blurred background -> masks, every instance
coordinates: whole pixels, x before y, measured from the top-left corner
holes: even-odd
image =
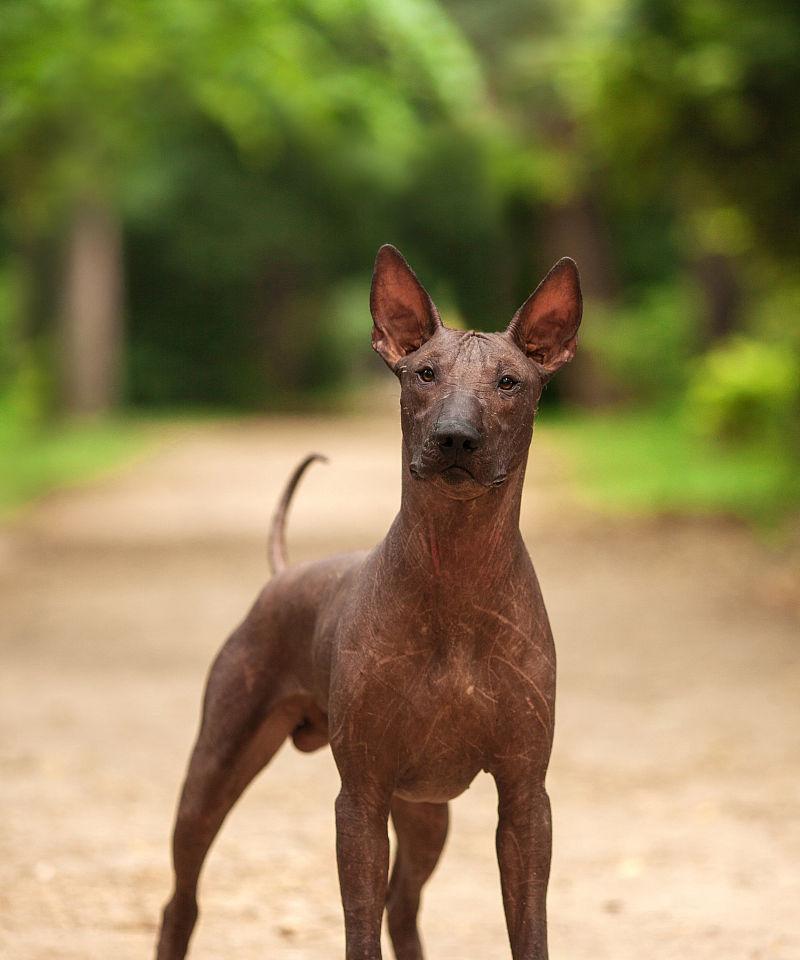
[[[451,325],[501,330],[557,257],[579,261],[586,303],[578,357],[549,386],[537,428],[522,518],[560,645],[559,728],[550,783],[557,820],[550,917],[556,957],[622,960],[675,957],[782,960],[797,956],[800,757],[798,630],[800,567],[800,6],[767,0],[3,0],[0,21],[0,712],[1,729],[0,940],[19,959],[147,956],[168,886],[168,829],[208,661],[265,578],[264,531],[283,479],[299,457],[319,447],[333,460],[304,479],[288,531],[295,560],[376,542],[390,522],[400,494],[396,383],[369,347],[368,285],[375,251],[385,241],[400,246]],[[342,952],[331,815],[337,775],[326,752],[306,758],[286,750],[241,803],[212,858],[197,956],[333,956]],[[494,796],[484,779],[456,807],[453,837],[425,916],[435,957],[507,956],[493,851]]]
[[[82,467],[117,458],[125,446],[118,422],[105,438],[96,418],[125,414],[324,408],[381,371],[368,346],[367,289],[376,246],[389,240],[404,250],[450,322],[499,330],[556,257],[571,254],[580,264],[587,303],[579,360],[552,387],[549,398],[566,413],[562,431],[603,497],[646,508],[724,511],[772,522],[797,500],[800,417],[800,229],[800,118],[794,100],[800,77],[800,15],[794,5],[768,0],[580,0],[576,3],[457,0],[260,1],[256,0],[8,0],[0,24],[2,103],[0,107],[0,431],[11,457],[0,483],[1,502],[15,503]],[[69,455],[57,438],[75,417],[95,416],[91,430],[71,434]]]

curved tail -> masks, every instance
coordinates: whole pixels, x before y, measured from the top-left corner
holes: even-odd
[[[315,461],[328,462],[327,457],[313,452],[300,462],[291,475],[285,487],[272,518],[268,538],[268,558],[270,570],[274,574],[281,572],[287,566],[287,559],[285,537],[285,527],[289,506],[295,490],[302,476],[308,467]]]

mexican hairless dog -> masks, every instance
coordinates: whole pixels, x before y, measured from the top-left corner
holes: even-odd
[[[551,853],[550,807],[544,784],[553,735],[555,668],[553,642],[538,583],[518,526],[523,479],[536,409],[545,381],[574,355],[582,305],[577,269],[569,258],[558,262],[500,335],[445,328],[429,296],[396,248],[386,245],[377,255],[370,299],[373,347],[401,380],[402,494],[400,511],[383,541],[373,550],[285,568],[284,521],[294,486],[314,455],[298,467],[279,505],[269,540],[274,576],[214,661],[207,684],[201,725],[180,800],[173,840],[175,887],[163,917],[157,960],[183,959],[197,916],[196,890],[202,864],[220,825],[245,788],[289,736],[302,752],[330,744],[342,780],[335,806],[338,863],[345,920],[347,960],[379,960],[383,909],[397,960],[422,959],[417,919],[421,890],[437,864],[448,829],[448,802],[466,790],[479,771],[488,771],[496,781],[499,799],[496,844],[511,952],[515,960],[546,960],[547,948],[545,900]],[[397,855],[389,880],[388,816],[397,834]]]

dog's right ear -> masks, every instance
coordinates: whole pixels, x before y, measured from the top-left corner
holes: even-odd
[[[401,359],[416,350],[434,334],[442,325],[439,314],[432,300],[404,258],[394,246],[385,243],[378,251],[374,268],[370,297],[370,308],[374,323],[372,334],[372,345],[393,371]]]

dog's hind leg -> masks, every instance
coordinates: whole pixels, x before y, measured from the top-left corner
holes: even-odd
[[[395,797],[391,805],[391,817],[397,836],[397,852],[388,887],[386,907],[389,932],[397,960],[422,960],[423,954],[417,926],[417,918],[422,887],[431,875],[438,861],[446,839],[449,820],[447,803],[414,803]]]
[[[280,657],[269,658],[263,636],[258,635],[245,623],[226,643],[212,667],[207,685],[200,731],[192,754],[179,803],[173,838],[174,892],[164,911],[156,960],[183,960],[197,917],[197,884],[206,855],[228,812],[254,777],[271,759],[289,734],[302,724],[308,704],[305,697],[280,692],[281,666]]]

